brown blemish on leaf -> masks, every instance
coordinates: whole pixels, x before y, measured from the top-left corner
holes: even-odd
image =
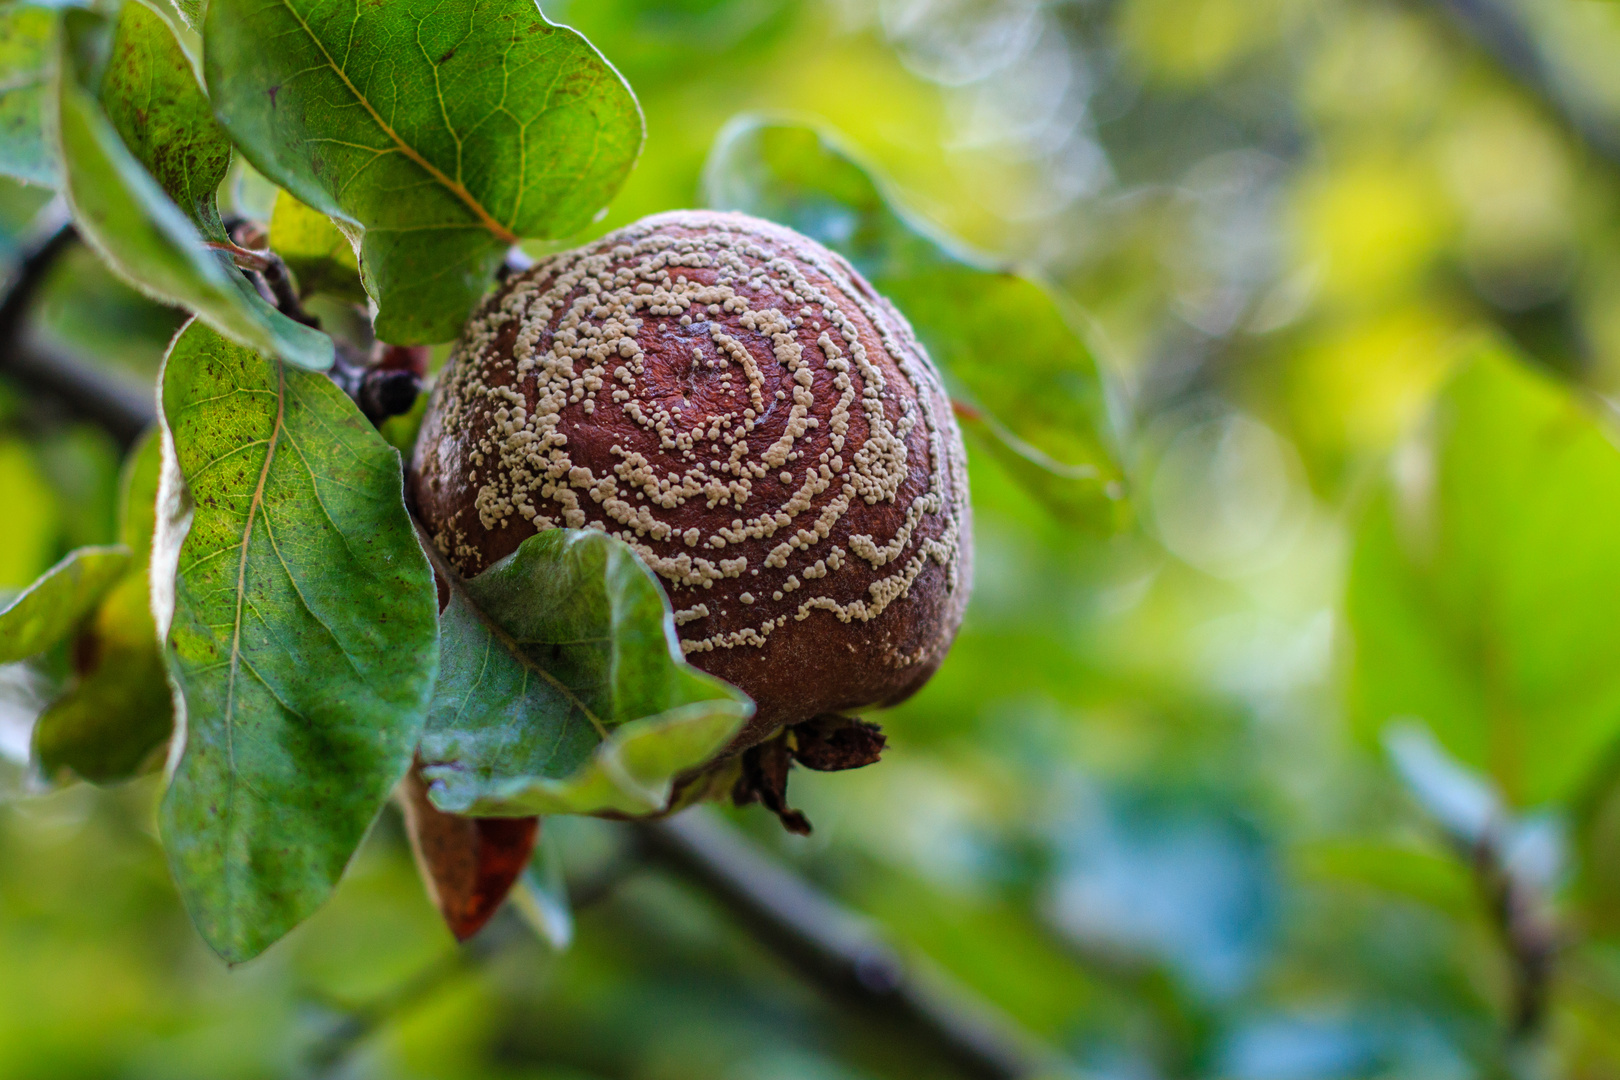
[[[400,797],[412,848],[427,891],[458,941],[465,941],[479,931],[497,911],[531,857],[539,832],[539,818],[473,818],[445,813],[431,804],[418,762],[401,785]]]

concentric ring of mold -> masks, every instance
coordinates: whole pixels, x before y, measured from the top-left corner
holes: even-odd
[[[472,318],[430,403],[414,465],[413,492],[436,543],[463,573],[477,573],[538,530],[559,526],[600,529],[631,543],[669,590],[683,647],[690,661],[743,687],[760,706],[747,740],[818,713],[894,702],[918,688],[939,664],[961,619],[970,581],[971,527],[962,441],[937,373],[902,317],[841,258],[796,233],[744,215],[681,211],[649,218],[580,249],[551,257],[509,280]]]

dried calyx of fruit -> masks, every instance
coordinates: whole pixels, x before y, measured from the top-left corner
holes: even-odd
[[[428,408],[413,466],[412,497],[437,546],[463,574],[476,575],[540,529],[597,527],[629,543],[665,583],[688,661],[740,687],[757,702],[757,714],[728,751],[738,801],[763,801],[792,828],[803,824],[784,802],[786,767],[847,768],[877,759],[883,736],[844,713],[896,703],[918,690],[941,663],[961,620],[971,577],[971,525],[963,444],[939,376],[904,320],[844,259],[793,231],[740,214],[683,211],[655,216],[511,276],[471,319]]]

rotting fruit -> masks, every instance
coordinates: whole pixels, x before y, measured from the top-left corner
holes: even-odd
[[[971,581],[971,520],[962,440],[939,376],[902,316],[841,257],[793,231],[743,214],[685,211],[652,216],[575,251],[554,255],[511,277],[474,313],[430,401],[412,466],[412,497],[438,548],[463,574],[476,575],[540,529],[599,528],[630,543],[667,587],[686,659],[748,692],[758,712],[729,749],[737,798],[763,801],[799,828],[781,796],[790,757],[814,768],[844,768],[874,760],[883,743],[873,727],[843,718],[860,709],[897,703],[921,687],[941,663],[961,621]]]

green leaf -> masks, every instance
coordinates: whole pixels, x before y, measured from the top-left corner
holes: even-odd
[[[80,548],[71,553],[0,611],[0,663],[9,663],[25,659],[52,647],[64,640],[93,612],[100,601],[125,574],[130,566],[130,551],[122,546]]]
[[[166,21],[141,2],[128,2],[121,8],[99,97],[107,115],[127,147],[209,240],[227,240],[215,196],[230,166],[231,143],[215,119],[188,58]]]
[[[85,11],[64,13],[63,39],[55,91],[54,136],[64,171],[63,187],[80,233],[120,277],[153,299],[187,308],[230,339],[304,367],[321,370],[331,365],[332,339],[279,313],[265,301],[225,255],[206,249],[202,235],[130,152],[85,83],[79,53],[87,51],[99,29],[99,19]]]
[[[139,567],[145,567],[150,557],[156,524],[156,505],[161,473],[161,441],[155,428],[148,431],[127,457],[119,482],[119,514],[118,533],[120,542],[130,549],[133,563]]]
[[[130,572],[114,587],[81,633],[74,649],[78,679],[38,717],[33,736],[33,756],[41,772],[50,777],[67,772],[97,784],[129,779],[149,763],[172,729],[172,704],[150,603],[150,581],[147,566],[152,546],[161,460],[160,441],[152,431],[130,455],[121,481],[120,537],[131,553]]]
[[[511,904],[545,944],[554,952],[565,952],[571,944],[574,936],[574,917],[563,866],[561,847],[553,830],[542,820],[539,838],[529,864],[508,896]]]
[[[172,32],[193,68],[197,81],[201,84],[201,40],[199,32],[202,12],[200,0],[133,0],[145,4],[160,17]]]
[[[58,182],[58,168],[44,131],[43,110],[48,90],[55,16],[52,12],[38,7],[15,4],[0,11],[0,174],[30,183],[54,187]]]
[[[1294,854],[1296,868],[1303,879],[1335,885],[1354,884],[1415,900],[1461,918],[1473,916],[1479,903],[1477,887],[1463,864],[1449,850],[1429,851],[1412,844],[1361,838],[1329,838],[1301,844]]]
[[[359,6],[346,0],[214,0],[205,16],[205,68],[211,98],[242,151],[261,172],[314,208],[364,231],[361,259],[367,289],[378,302],[377,333],[395,344],[441,341],[453,338],[487,286],[505,249],[519,239],[567,236],[586,225],[622,185],[638,155],[644,131],[639,107],[624,80],[578,32],[547,22],[533,0],[404,0]]]
[[[441,667],[420,751],[433,803],[447,812],[502,816],[560,813],[650,813],[667,806],[676,775],[705,762],[728,742],[752,713],[752,703],[739,690],[683,662],[667,597],[627,544],[598,532],[557,529],[539,533],[475,578],[455,583],[442,618]]]
[[[57,552],[63,526],[61,509],[51,482],[41,469],[36,448],[20,437],[0,430],[0,507],[6,507],[6,528],[0,548],[0,603],[4,601],[36,578]]]
[[[206,941],[229,962],[250,959],[323,903],[385,800],[410,763],[436,671],[436,598],[431,574],[404,507],[400,458],[328,378],[289,367],[236,345],[195,320],[175,339],[162,376],[162,411],[174,464],[189,493],[193,517],[179,553],[168,642],[169,668],[184,709],[179,724],[183,744],[159,815],[162,835],[182,898]]]
[[[1439,399],[1429,431],[1398,455],[1394,475],[1372,500],[1358,527],[1348,586],[1347,614],[1355,648],[1348,703],[1360,729],[1374,737],[1392,718],[1417,717],[1463,763],[1491,776],[1512,805],[1529,806],[1569,799],[1589,783],[1594,766],[1620,736],[1620,627],[1613,615],[1620,605],[1620,455],[1603,424],[1563,386],[1525,366],[1497,342],[1475,343]]]
[[[1098,503],[1095,484],[1096,472],[1094,466],[1069,464],[1058,460],[1014,434],[993,416],[980,410],[953,401],[955,414],[966,439],[997,461],[1003,470],[1051,512],[1066,521],[1097,524],[1096,515],[1106,507]],[[1128,511],[1124,502],[1113,505],[1110,518],[1116,525],[1123,524]]]
[[[93,783],[104,784],[129,779],[150,763],[173,727],[171,696],[149,606],[148,576],[144,570],[126,576],[112,591],[78,639],[75,652],[84,666],[71,688],[41,713],[33,735],[33,754],[40,772],[52,777],[68,772]]]
[[[800,123],[743,115],[720,134],[704,172],[705,199],[712,208],[743,211],[792,227],[844,255],[905,315],[958,394],[986,415],[977,432],[997,457],[1066,520],[1110,531],[1124,522],[1123,484],[1105,386],[1093,355],[1074,325],[1079,317],[1054,290],[1030,276],[965,252],[901,210],[884,181],[830,133]]]
[[[356,303],[364,304],[368,298],[361,283],[358,259],[349,240],[326,215],[309,207],[285,191],[279,190],[268,230],[270,247],[280,256],[295,276],[301,294],[325,293]]]
[[[202,0],[155,0],[167,11],[172,12],[176,19],[185,26],[195,31],[200,28],[202,20]]]

